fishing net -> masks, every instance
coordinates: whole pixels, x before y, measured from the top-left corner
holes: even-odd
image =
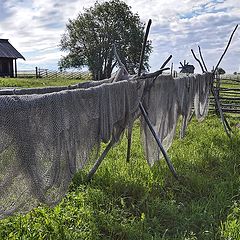
[[[196,91],[196,81],[195,76],[191,75],[193,76],[188,76],[184,77],[176,78],[174,80],[176,88],[178,100],[178,107],[179,113],[182,117],[182,120],[180,132],[180,138],[183,138],[185,135],[186,128],[192,112],[193,104],[194,99]]]
[[[141,88],[136,81],[123,81],[111,84],[101,84],[100,86],[83,89],[68,90],[46,94],[36,95],[0,96],[0,133],[1,137],[0,144],[0,218],[5,217],[15,212],[25,212],[42,203],[52,206],[59,202],[67,190],[73,176],[76,171],[84,167],[84,165],[97,155],[100,143],[109,141],[113,137],[117,141],[128,123],[128,118],[137,110],[141,94]]]
[[[168,75],[165,76],[161,75],[155,79],[149,79],[145,81],[145,95],[143,100],[143,104],[147,112],[149,118],[166,152],[171,145],[175,132],[178,117],[178,113],[177,94],[174,81],[172,77]],[[142,134],[142,140],[146,158],[151,167],[162,155],[158,146],[146,123],[143,118],[141,118]]]
[[[72,90],[82,88],[84,89],[101,85],[104,83],[110,83],[112,82],[112,78],[108,78],[110,79],[106,79],[99,81],[89,81],[68,86],[53,87],[37,88],[16,88],[4,89],[0,89],[0,95],[21,95],[40,94],[45,94],[49,93],[58,92],[65,90]]]
[[[0,133],[1,137],[0,142],[0,219],[17,212],[27,212],[41,203],[52,206],[59,202],[65,194],[74,174],[92,160],[96,159],[101,142],[118,142],[127,127],[130,133],[135,119],[139,117],[139,102],[142,101],[155,130],[166,151],[170,147],[175,133],[178,118],[181,113],[185,119],[184,132],[186,127],[192,102],[192,95],[194,91],[194,105],[197,118],[200,120],[207,114],[209,89],[211,77],[207,74],[175,80],[170,76],[161,75],[156,78],[135,79],[120,72],[112,78],[97,82],[89,82],[77,84],[69,87],[53,87],[42,89],[28,89],[6,90],[0,91]],[[144,119],[141,116],[142,141],[148,163],[151,167],[162,155]],[[124,76],[129,80],[121,80]]]
[[[194,108],[196,117],[200,123],[202,121],[206,116],[208,112],[209,102],[209,94],[211,85],[213,78],[213,77],[212,73],[206,73],[201,75],[197,73],[195,83],[196,91],[194,101]]]

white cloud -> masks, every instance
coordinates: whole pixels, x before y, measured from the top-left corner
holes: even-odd
[[[139,14],[141,19],[146,22],[150,17],[153,21],[149,38],[152,40],[154,49],[150,59],[150,65],[152,65],[152,70],[156,70],[169,55],[173,54],[173,62],[177,69],[179,65],[179,61],[187,60],[197,66],[191,54],[190,49],[193,48],[197,51],[197,45],[201,45],[206,62],[210,68],[215,64],[222,53],[227,42],[230,34],[236,24],[240,22],[240,1],[236,0],[227,0],[223,1],[211,0],[200,0],[196,1],[188,0],[151,0],[147,1],[139,0],[124,0],[127,4],[131,5],[132,11]],[[9,38],[11,43],[26,57],[27,61],[20,64],[21,68],[24,64],[27,66],[40,65],[56,67],[61,54],[58,47],[61,36],[65,30],[65,25],[69,18],[75,18],[80,11],[93,5],[95,0],[75,0],[66,2],[65,0],[0,0],[0,38]],[[231,46],[222,63],[222,67],[230,72],[237,71],[239,67],[240,51],[240,44],[239,46],[240,35],[238,31],[234,38]]]

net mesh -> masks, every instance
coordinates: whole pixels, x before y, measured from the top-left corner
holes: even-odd
[[[148,89],[145,95],[143,100],[143,104],[148,114],[148,116],[165,150],[167,150],[171,145],[174,136],[177,123],[178,115],[178,110],[177,97],[176,90],[173,78],[170,76],[163,76],[161,75],[155,79],[151,80],[146,80],[146,85],[145,89]],[[142,133],[141,135],[146,157],[149,164],[151,166],[162,156],[159,148],[146,123],[142,117],[141,119]],[[150,84],[150,89],[147,88]]]
[[[110,79],[106,79],[99,81],[89,81],[68,86],[63,86],[40,88],[19,88],[21,89],[16,88],[4,89],[0,89],[0,95],[21,95],[40,94],[45,94],[49,93],[58,92],[65,90],[72,90],[82,88],[84,89],[101,85],[104,83],[110,83],[112,82],[112,78],[108,78]]]
[[[194,100],[194,107],[196,118],[197,118],[199,122],[203,121],[206,116],[208,112],[209,100],[209,93],[211,84],[213,80],[213,75],[210,73],[206,73],[202,75],[199,75],[201,74],[196,75],[196,79],[195,83],[196,87],[196,92]]]
[[[174,80],[176,88],[178,100],[178,109],[179,113],[182,117],[182,120],[180,132],[180,138],[184,138],[186,130],[188,122],[190,118],[192,111],[194,98],[196,93],[196,83],[195,85],[196,80],[195,76],[185,76],[187,77],[175,78]]]
[[[25,89],[0,91],[0,178],[0,219],[17,212],[26,212],[42,203],[52,206],[59,202],[67,190],[73,176],[78,170],[83,168],[92,159],[96,159],[101,142],[118,141],[126,128],[131,130],[133,122],[139,115],[139,102],[142,101],[155,130],[166,151],[170,147],[175,133],[178,118],[181,113],[187,120],[192,103],[192,96],[186,96],[189,92],[194,95],[194,104],[197,118],[201,119],[207,114],[210,77],[205,75],[175,80],[170,76],[159,76],[155,78],[121,80],[125,75],[118,74],[114,79],[108,79],[98,82],[87,82],[68,87],[56,87],[41,89]],[[142,139],[147,161],[151,166],[162,156],[146,124],[141,117]]]
[[[174,137],[178,120],[180,115],[182,116],[182,120],[180,136],[184,137],[187,125],[194,105],[196,117],[200,122],[207,116],[209,101],[209,93],[212,76],[209,72],[201,75],[192,75],[173,79],[172,76],[166,75],[168,76],[161,75],[154,79],[149,79],[145,81],[145,86],[143,103],[152,124],[165,150],[167,151],[171,145]],[[162,157],[162,155],[158,146],[146,123],[142,117],[141,119],[142,135],[142,140],[146,158],[150,166],[151,166]]]
[[[0,134],[1,136],[0,145],[0,217],[2,218],[15,212],[24,212],[28,211],[40,203],[44,203],[50,206],[59,202],[67,190],[71,180],[75,172],[80,169],[92,158],[96,158],[100,143],[109,141],[112,136],[118,140],[128,122],[128,118],[137,110],[139,101],[141,96],[139,85],[136,81],[122,81],[112,84],[103,84],[96,87],[38,95],[4,96],[0,96]]]

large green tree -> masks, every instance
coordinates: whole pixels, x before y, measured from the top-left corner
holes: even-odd
[[[122,61],[130,73],[134,74],[139,66],[139,61],[144,32],[144,25],[140,20],[139,15],[132,13],[131,9],[125,2],[117,0],[113,0],[108,2],[100,3],[96,2],[93,7],[84,10],[84,12],[79,14],[77,18],[69,21],[66,26],[66,32],[62,37],[60,45],[62,51],[66,51],[67,55],[63,57],[59,62],[59,66],[64,69],[73,67],[78,68],[87,67],[93,75],[94,79],[97,80],[110,77],[113,69],[117,64],[112,47],[114,43],[118,53]],[[152,47],[151,48],[151,42],[148,40],[145,53],[143,68],[148,70],[149,68],[148,62]]]

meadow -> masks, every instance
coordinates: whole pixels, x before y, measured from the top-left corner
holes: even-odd
[[[134,240],[139,239],[148,240],[175,239],[182,240],[207,239],[211,240],[216,239],[240,239],[240,142],[239,115],[229,115],[228,119],[233,129],[233,135],[231,139],[226,136],[219,118],[212,112],[203,122],[199,123],[193,118],[188,127],[185,139],[179,139],[178,130],[173,144],[168,152],[179,176],[179,180],[175,179],[168,169],[163,159],[150,168],[145,159],[140,139],[140,127],[137,121],[134,127],[132,149],[130,163],[126,162],[127,141],[124,136],[121,142],[110,151],[91,182],[86,182],[86,177],[91,165],[78,172],[74,178],[67,194],[59,204],[52,209],[45,206],[40,206],[25,215],[18,215],[0,220],[0,239],[87,239],[91,240],[104,239],[130,239]],[[0,86],[17,87],[35,87],[55,85],[68,85],[79,82],[79,80],[69,82],[62,80],[52,82],[45,80],[28,79],[24,80],[12,79],[0,79]]]

